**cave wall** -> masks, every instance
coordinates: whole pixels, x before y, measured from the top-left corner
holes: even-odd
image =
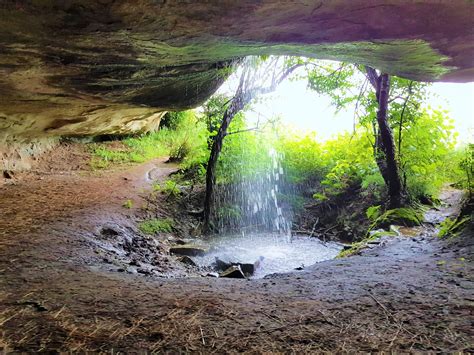
[[[164,111],[189,108],[199,104],[212,94],[225,79],[233,60],[241,56],[257,54],[292,54],[369,64],[390,73],[418,80],[471,81],[474,77],[474,29],[473,2],[465,0],[350,0],[296,0],[292,1],[252,0],[177,1],[167,0],[2,0],[0,4],[0,141],[0,163],[3,167],[28,168],[27,156],[50,146],[58,136],[137,132],[155,130]]]

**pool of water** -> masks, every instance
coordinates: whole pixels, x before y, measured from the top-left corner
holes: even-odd
[[[210,248],[210,252],[204,256],[192,258],[199,266],[210,266],[214,262],[216,257],[226,261],[245,263],[253,263],[264,257],[253,278],[261,278],[268,274],[294,271],[297,267],[313,265],[318,262],[335,258],[343,247],[337,243],[329,242],[325,243],[315,238],[310,238],[307,236],[294,236],[290,238],[285,236],[266,234],[254,234],[250,235],[239,235],[217,236],[202,243]]]

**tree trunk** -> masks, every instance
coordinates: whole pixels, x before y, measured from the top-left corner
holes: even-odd
[[[382,172],[388,188],[389,200],[390,198],[389,204],[390,208],[396,208],[401,206],[402,202],[402,187],[398,164],[396,158],[396,150],[392,130],[388,122],[387,115],[390,84],[390,79],[388,74],[381,74],[380,76],[378,88],[378,105],[377,120],[379,128],[379,138],[385,159],[386,170]]]
[[[243,98],[240,94],[233,100],[228,108],[225,112],[222,122],[217,134],[214,138],[209,159],[207,164],[206,177],[206,190],[203,214],[203,234],[209,234],[213,230],[210,222],[212,213],[214,195],[214,191],[216,179],[215,171],[220,153],[222,149],[223,140],[227,134],[228,127],[234,117],[245,105]]]
[[[370,82],[376,91],[376,96],[378,104],[377,118],[378,132],[376,136],[376,154],[375,159],[388,190],[390,208],[397,208],[402,205],[404,192],[402,188],[402,184],[398,164],[396,157],[396,149],[394,140],[392,130],[389,124],[387,115],[390,86],[390,78],[388,74],[382,74],[378,75],[374,68],[366,67],[366,71]]]

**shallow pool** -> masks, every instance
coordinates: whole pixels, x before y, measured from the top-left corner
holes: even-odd
[[[225,261],[229,261],[243,263],[255,263],[261,256],[263,259],[253,278],[261,278],[269,274],[293,271],[297,268],[302,266],[305,267],[326,260],[335,258],[342,249],[342,245],[337,243],[331,242],[325,243],[316,238],[310,238],[307,236],[294,236],[290,238],[284,236],[269,234],[254,234],[250,235],[240,235],[218,236],[202,242],[206,246],[210,247],[210,252],[203,256],[192,258],[200,266],[211,266],[217,257]]]

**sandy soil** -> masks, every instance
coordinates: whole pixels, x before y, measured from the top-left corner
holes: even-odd
[[[100,174],[71,169],[51,169],[22,177],[0,188],[0,350],[17,352],[87,350],[125,352],[150,351],[170,353],[190,352],[203,353],[299,353],[390,350],[395,351],[473,351],[472,317],[473,305],[473,236],[466,235],[455,242],[437,240],[430,226],[416,231],[412,237],[386,238],[356,256],[319,263],[302,271],[254,280],[217,279],[204,277],[172,278],[160,277],[168,274],[179,275],[187,271],[166,255],[166,243],[162,240],[136,235],[135,216],[149,187],[148,173],[153,170],[154,177],[166,176],[173,169],[159,160],[127,169]],[[432,217],[448,215],[447,210],[459,204],[460,192],[453,189],[443,197],[447,204],[438,211],[431,211]],[[132,210],[121,206],[127,198],[135,201]],[[135,258],[140,259],[131,266],[122,266]]]

